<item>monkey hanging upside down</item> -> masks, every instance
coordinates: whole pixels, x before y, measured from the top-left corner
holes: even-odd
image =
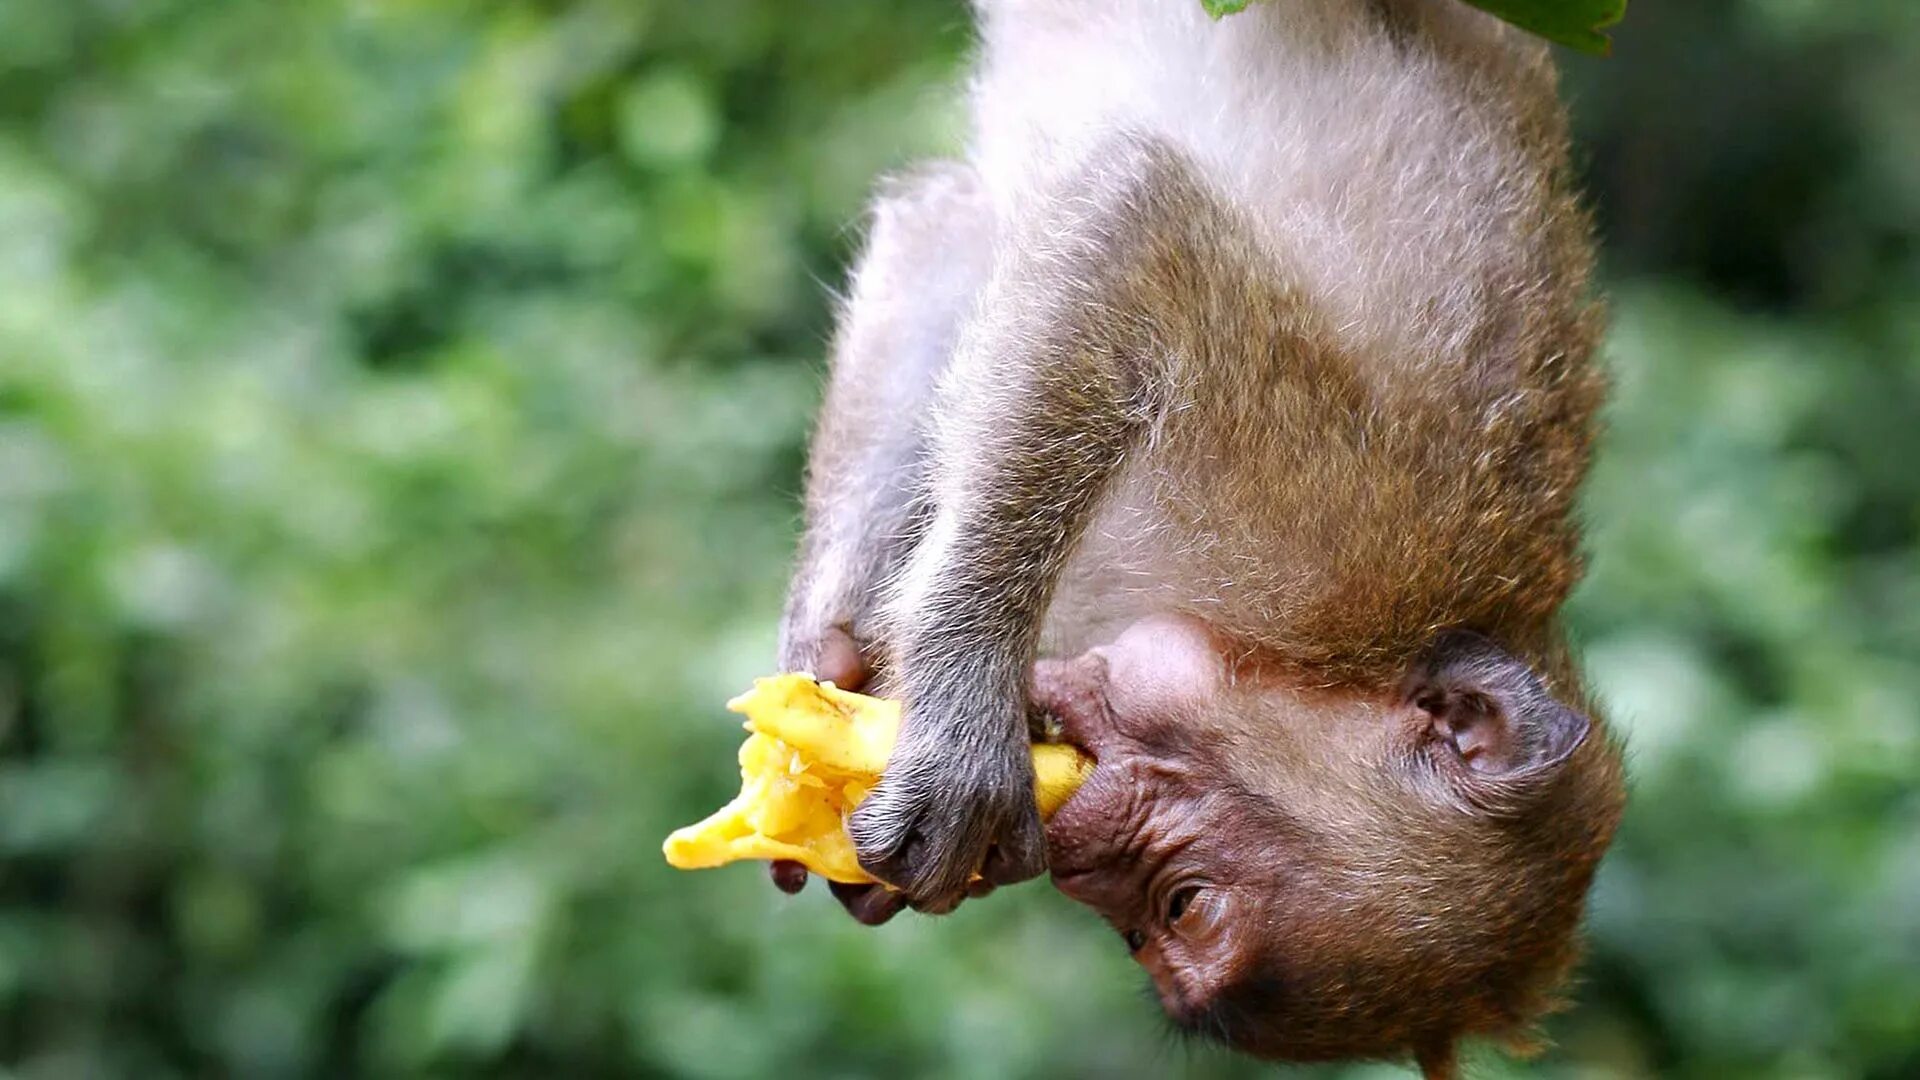
[[[850,820],[860,865],[898,890],[837,884],[839,898],[862,922],[884,922],[904,904],[939,914],[986,887],[1041,874],[1107,919],[1149,974],[1178,1025],[1273,1059],[1412,1056],[1434,1077],[1449,1075],[1460,1036],[1521,1037],[1569,969],[1586,890],[1622,809],[1620,757],[1585,697],[1556,616],[1580,572],[1575,506],[1604,382],[1590,362],[1602,321],[1589,292],[1591,232],[1567,179],[1565,124],[1545,46],[1454,0],[1285,0],[1215,23],[1195,0],[978,0],[981,42],[966,160],[929,165],[883,185],[836,337],[830,385],[811,451],[805,534],[783,624],[780,664],[905,700],[903,727],[883,779]],[[1098,762],[1080,794],[1044,828],[1033,807],[1029,715],[1046,714]],[[776,863],[775,882],[797,890],[805,871]]]

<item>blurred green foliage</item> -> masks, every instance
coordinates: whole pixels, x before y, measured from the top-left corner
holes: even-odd
[[[951,917],[859,930],[818,894],[784,900],[751,869],[672,875],[657,855],[661,835],[728,795],[737,730],[719,703],[768,667],[830,306],[873,174],[954,145],[967,15],[957,2],[258,0],[9,0],[0,6],[0,1063],[21,1078],[218,1075],[1229,1076],[1259,1071],[1217,1052],[1168,1043],[1111,933],[1041,885],[1009,891]],[[1610,253],[1619,395],[1588,505],[1595,568],[1574,613],[1597,681],[1631,742],[1637,801],[1596,893],[1591,962],[1543,1064],[1485,1063],[1485,1075],[1895,1077],[1920,1075],[1920,109],[1920,12],[1904,0],[1698,0],[1636,7],[1610,62],[1568,60],[1583,158]]]
[[[1606,55],[1611,49],[1610,37],[1604,32],[1625,17],[1628,0],[1463,0],[1548,40],[1595,55]],[[1246,10],[1255,0],[1200,0],[1203,7],[1216,18]]]

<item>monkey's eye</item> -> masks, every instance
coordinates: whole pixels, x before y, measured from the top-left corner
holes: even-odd
[[[1123,937],[1130,952],[1136,953],[1145,946],[1146,936],[1143,931],[1136,929],[1125,931]]]
[[[1169,924],[1178,922],[1188,909],[1200,889],[1196,886],[1185,886],[1175,891],[1168,901],[1167,920]]]

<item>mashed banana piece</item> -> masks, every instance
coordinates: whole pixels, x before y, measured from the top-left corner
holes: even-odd
[[[753,689],[729,702],[727,708],[746,715],[749,736],[738,753],[742,779],[740,795],[704,820],[673,832],[662,846],[668,863],[680,869],[708,868],[743,859],[791,860],[832,881],[866,884],[875,880],[860,868],[845,827],[847,817],[879,779],[900,725],[900,703],[846,691],[799,673],[757,679]],[[1093,760],[1069,746],[1044,744],[1033,746],[1038,807],[1048,817],[1073,794],[1092,769]]]

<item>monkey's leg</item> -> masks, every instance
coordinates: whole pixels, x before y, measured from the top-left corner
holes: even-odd
[[[811,446],[806,496],[806,525],[782,623],[779,660],[784,670],[806,670],[854,689],[867,679],[869,663],[886,654],[872,618],[883,584],[896,571],[924,527],[925,421],[937,378],[951,358],[959,327],[991,269],[992,215],[978,177],[969,166],[938,162],[886,183],[874,205],[868,242],[856,266],[833,346],[829,386]]]
[[[907,703],[902,732],[882,782],[853,815],[850,828],[864,867],[902,890],[921,910],[944,911],[956,903],[976,870],[995,884],[1021,880],[1045,869],[1044,837],[1033,804],[1023,685],[1056,580],[1100,497],[1175,382],[1173,326],[1189,305],[1178,289],[1205,268],[1196,245],[1222,223],[1177,156],[1165,149],[1128,141],[1102,156],[1008,240],[940,388],[933,442],[932,519],[889,600],[884,618],[899,666],[894,684]]]

